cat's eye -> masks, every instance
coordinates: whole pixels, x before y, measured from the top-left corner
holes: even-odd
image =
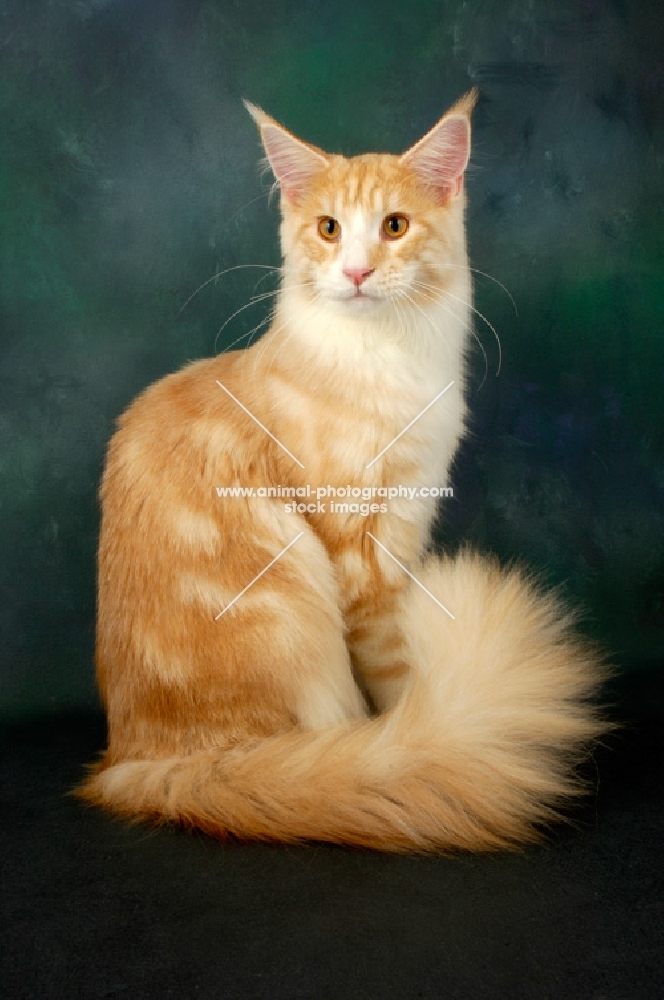
[[[341,234],[341,227],[339,223],[335,218],[325,216],[320,219],[318,225],[318,233],[325,241],[332,242],[338,240]]]
[[[382,235],[386,238],[392,240],[401,238],[407,231],[409,227],[409,222],[406,216],[397,214],[393,214],[385,217],[382,224]]]

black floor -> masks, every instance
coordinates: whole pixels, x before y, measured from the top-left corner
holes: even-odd
[[[420,998],[520,1000],[657,1000],[664,997],[664,782],[662,771],[664,717],[642,682],[639,696],[623,698],[621,713],[629,726],[597,755],[598,794],[577,817],[577,826],[556,831],[548,845],[513,855],[404,858],[316,845],[301,848],[219,844],[198,834],[124,826],[64,796],[104,741],[104,722],[96,716],[52,719],[9,730],[3,751],[2,856],[3,935],[0,995],[4,998],[244,998],[334,1000],[378,1000]]]

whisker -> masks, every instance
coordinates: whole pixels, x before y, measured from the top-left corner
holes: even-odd
[[[470,333],[477,343],[483,357],[485,371],[482,379],[477,389],[478,393],[482,388],[488,375],[488,358],[483,344],[476,331],[472,325],[468,327]],[[444,302],[438,297],[431,296],[430,300],[442,308],[456,319],[459,319],[458,314],[453,310],[451,306]],[[420,291],[420,294],[426,295],[427,293]],[[437,293],[441,290],[436,288]]]
[[[245,310],[253,305],[257,304],[279,293],[277,289],[271,291],[263,293],[257,296],[253,296],[246,304],[239,308],[227,318],[217,332],[215,339],[215,349],[219,337],[228,324],[237,316]]]
[[[275,310],[272,310],[261,320],[262,321],[249,331],[243,334],[221,351],[220,354],[223,354],[227,352],[236,344],[249,337],[256,332],[267,322],[272,320],[275,314]],[[218,336],[215,339],[214,350],[216,354],[216,347]]]
[[[281,288],[277,288],[254,296],[246,303],[229,316],[218,330],[215,339],[215,350],[219,337],[228,324],[238,315],[251,306],[259,303],[264,300],[279,294]],[[298,285],[289,286],[295,288],[303,288],[311,286],[311,282],[305,282]]]
[[[265,318],[250,331],[248,335],[249,339],[247,347],[251,347],[252,339],[253,335],[258,332],[258,330],[267,323],[272,323],[276,315],[276,309],[272,309]]]
[[[404,289],[400,289],[401,297],[413,306],[417,308],[426,321],[436,333],[439,332],[437,327],[432,318],[426,314],[426,313],[418,303]]]
[[[250,264],[239,264],[215,273],[214,275],[205,281],[189,296],[176,315],[176,320],[196,295],[204,288],[212,282],[235,270],[250,268],[259,268],[271,271],[281,271],[284,269],[272,265]]]
[[[498,333],[493,325],[476,307],[471,304],[466,302],[458,296],[444,289],[444,294],[453,298],[471,309],[489,328],[493,333],[497,343],[499,356],[498,363],[495,375],[497,378],[500,373],[502,365],[502,345]]]
[[[439,295],[435,296],[424,291],[419,293],[433,303],[437,304],[455,318],[459,319],[458,314],[447,304],[442,301],[439,296],[442,289],[429,285],[420,281],[414,281],[413,283],[421,288],[428,289],[432,289]],[[488,358],[484,347],[477,333],[471,325],[469,331],[476,341],[481,351],[483,357],[485,370],[482,380],[477,390],[479,392],[482,388],[488,375]],[[459,301],[464,302],[460,298]]]
[[[498,334],[492,323],[474,306],[470,303],[446,289],[441,289],[426,283],[417,280],[412,283],[424,289],[432,290],[440,294],[440,293],[459,302],[474,312],[489,328],[493,333],[498,346],[499,357],[498,366],[495,375],[499,376],[502,365],[502,345]]]
[[[268,272],[259,278],[254,286],[254,293],[260,284],[267,278],[274,277],[276,272],[278,271],[280,277],[284,272],[282,268],[279,268],[272,272]]]
[[[406,326],[404,313],[401,307],[400,297],[400,290],[398,288],[395,293],[390,293],[389,298],[391,303],[394,307],[399,323],[399,333],[402,340],[406,341]]]
[[[448,263],[444,266],[458,269],[471,271],[473,273],[478,274],[488,279],[498,285],[503,290],[510,300],[514,309],[515,315],[518,316],[518,308],[515,300],[507,287],[503,283],[493,276],[477,268],[470,266]]]
[[[268,196],[269,192],[263,191],[261,194],[251,200],[239,209],[227,220],[225,224],[226,228],[246,209],[258,201]]]
[[[253,372],[255,378],[259,364],[262,364],[265,355],[270,346],[278,336],[281,331],[286,327],[286,321],[284,320],[276,326],[272,328],[262,342],[259,342],[256,346],[256,355],[254,359]],[[273,320],[277,317],[277,310],[275,306]]]

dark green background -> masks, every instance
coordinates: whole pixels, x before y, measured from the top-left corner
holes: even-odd
[[[333,151],[403,150],[473,83],[481,87],[469,188],[469,236],[473,265],[503,281],[517,302],[518,315],[500,287],[478,275],[476,305],[500,332],[503,369],[492,332],[480,319],[475,326],[489,360],[473,352],[470,395],[475,435],[462,449],[440,530],[447,545],[466,537],[506,558],[520,555],[587,608],[586,631],[602,639],[625,670],[655,666],[664,652],[664,364],[662,271],[664,75],[661,4],[627,0],[487,0],[261,3],[202,0],[82,0],[0,3],[0,316],[2,340],[0,403],[2,714],[93,705],[94,562],[98,519],[96,488],[114,419],[144,385],[193,358],[214,353],[218,327],[252,295],[260,271],[236,270],[203,288],[180,313],[189,295],[215,272],[238,264],[278,262],[276,206],[259,177],[257,135],[239,100],[248,96],[304,137]],[[231,322],[216,346],[219,350],[261,320],[265,306],[253,306]]]

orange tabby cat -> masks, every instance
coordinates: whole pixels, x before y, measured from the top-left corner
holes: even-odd
[[[281,193],[283,278],[271,329],[253,348],[194,363],[146,390],[126,412],[110,445],[101,493],[103,508],[99,561],[97,675],[108,716],[109,748],[78,794],[123,816],[192,825],[219,836],[284,840],[314,839],[393,850],[490,849],[530,840],[579,787],[573,768],[602,727],[589,701],[603,674],[592,653],[571,632],[570,617],[515,572],[467,552],[453,559],[424,559],[436,501],[419,492],[443,484],[464,427],[463,378],[471,295],[464,229],[464,176],[470,149],[471,92],[405,155],[332,156],[301,141],[250,104]],[[322,503],[286,504],[274,487],[306,489],[307,484],[369,490],[375,504],[338,511]],[[224,487],[254,488],[254,496],[224,496]],[[410,488],[410,495],[377,502],[397,486]]]

